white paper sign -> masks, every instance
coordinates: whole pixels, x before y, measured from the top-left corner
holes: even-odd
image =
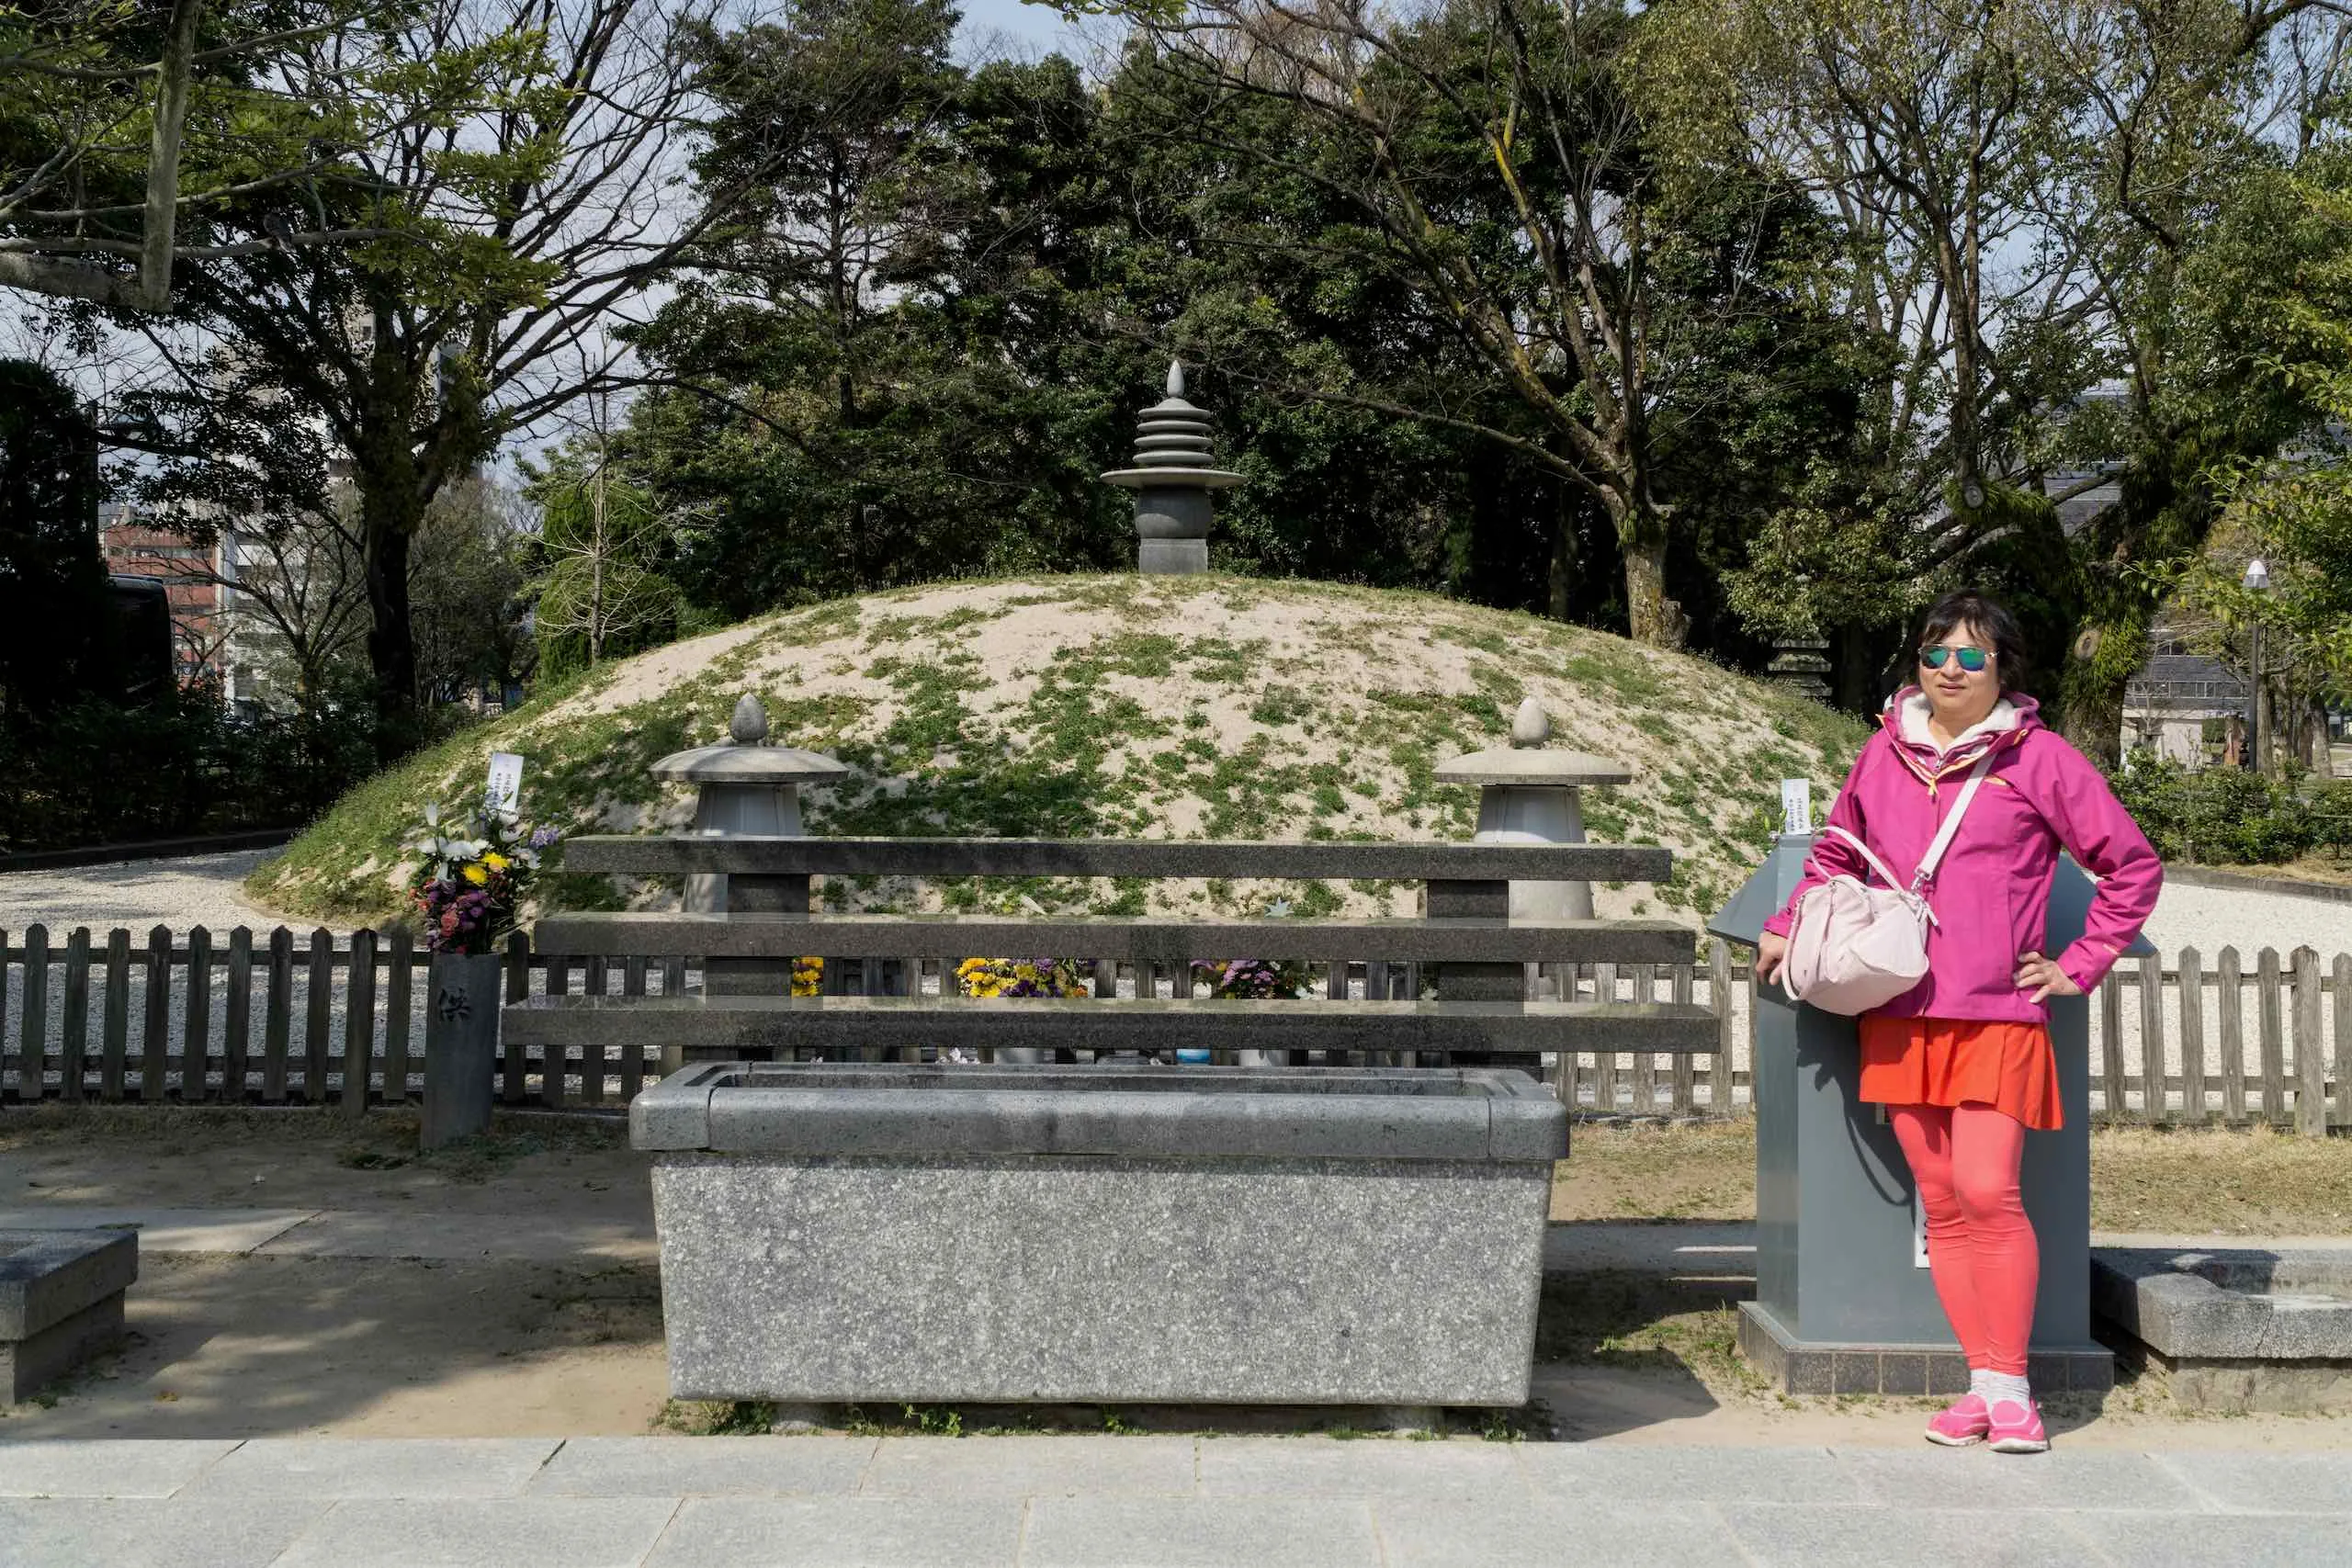
[[[1781,831],[1785,835],[1801,835],[1812,832],[1809,778],[1781,780],[1781,797],[1783,821]]]
[[[490,755],[484,804],[491,809],[508,816],[514,815],[517,808],[525,759],[518,753],[494,752]]]

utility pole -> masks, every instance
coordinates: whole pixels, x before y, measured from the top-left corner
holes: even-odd
[[[2251,656],[2254,710],[2254,766],[2258,775],[2268,776],[2271,770],[2271,709],[2264,674],[2261,617],[2258,606],[2251,625],[2252,647]],[[2265,561],[2257,558],[2249,562],[2241,584],[2259,601],[2269,590],[2269,578]]]

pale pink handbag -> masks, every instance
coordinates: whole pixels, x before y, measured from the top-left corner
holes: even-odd
[[[1919,864],[1907,890],[1860,838],[1833,824],[1827,829],[1852,843],[1888,886],[1875,889],[1849,875],[1837,875],[1806,892],[1797,904],[1780,982],[1792,997],[1826,1011],[1851,1016],[1891,1000],[1912,989],[1928,974],[1927,931],[1936,921],[1923,893],[1956,832],[1994,758],[1989,750],[1967,777],[1962,791]]]

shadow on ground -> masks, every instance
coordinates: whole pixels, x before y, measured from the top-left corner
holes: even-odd
[[[24,1404],[0,1407],[0,1438],[239,1437],[310,1433],[330,1428],[344,1436],[544,1436],[643,1433],[659,1416],[666,1393],[658,1274],[638,1266],[586,1268],[510,1262],[185,1256],[145,1258],[130,1296],[124,1348]]]

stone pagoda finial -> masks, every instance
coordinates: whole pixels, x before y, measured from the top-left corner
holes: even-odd
[[[1513,748],[1523,749],[1540,746],[1551,737],[1551,723],[1548,716],[1536,698],[1531,695],[1524,699],[1515,714],[1511,735]]]
[[[755,694],[746,693],[740,699],[733,712],[729,726],[729,735],[739,745],[755,745],[764,743],[769,734],[769,723],[763,705]]]
[[[1242,476],[1215,468],[1211,440],[1211,414],[1185,400],[1186,379],[1182,361],[1171,360],[1165,383],[1166,399],[1140,415],[1133,468],[1103,474],[1104,481],[1133,491],[1139,545],[1138,570],[1145,574],[1192,574],[1207,570],[1206,537],[1213,513],[1209,492],[1240,484]]]

